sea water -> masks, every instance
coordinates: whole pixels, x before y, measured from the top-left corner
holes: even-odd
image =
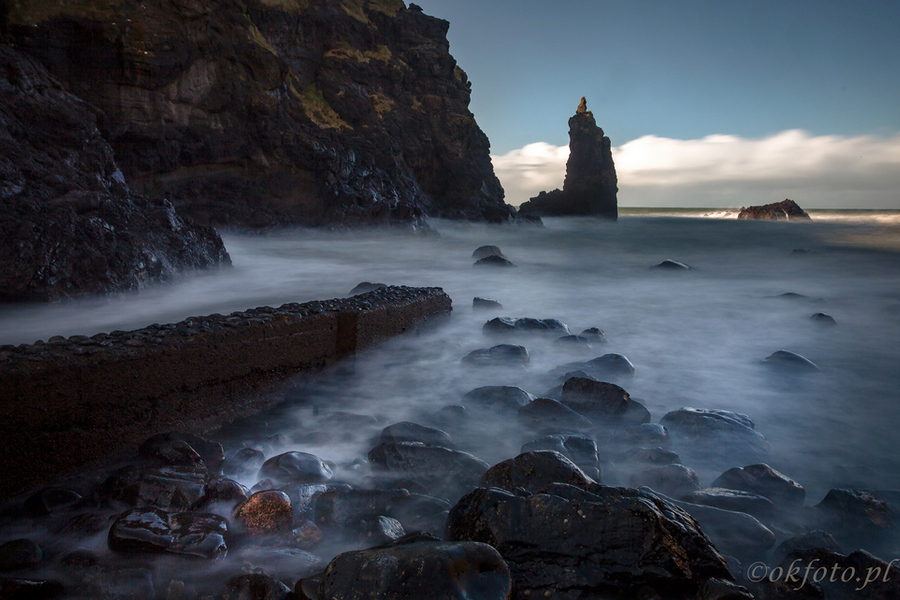
[[[55,335],[91,334],[261,306],[345,296],[360,281],[443,288],[453,299],[452,317],[439,326],[394,339],[311,381],[286,386],[286,405],[246,426],[247,435],[232,434],[225,444],[253,443],[253,435],[266,435],[267,453],[297,450],[312,452],[340,466],[362,461],[372,445],[370,438],[324,438],[313,431],[323,408],[376,416],[380,427],[401,420],[424,420],[445,405],[457,404],[467,391],[483,385],[517,385],[538,396],[558,383],[559,366],[613,352],[625,354],[635,366],[634,377],[618,383],[647,406],[654,421],[682,406],[723,409],[747,414],[772,445],[769,464],[807,487],[807,504],[817,503],[831,487],[900,488],[900,343],[900,261],[894,245],[900,214],[892,212],[812,212],[812,222],[738,222],[728,210],[624,210],[618,222],[583,218],[545,219],[544,226],[505,226],[433,221],[434,235],[372,230],[332,232],[291,228],[262,234],[226,232],[223,237],[234,267],[188,277],[129,294],[35,306],[0,306],[0,344],[28,343]],[[479,369],[460,363],[467,353],[499,342],[481,332],[484,322],[493,316],[557,318],[575,334],[591,326],[603,329],[609,342],[592,348],[559,346],[552,338],[528,337],[515,341],[527,347],[531,360],[527,368]],[[514,422],[484,421],[481,443],[468,449],[491,464],[519,453]],[[761,361],[779,348],[796,352],[815,362],[822,371],[798,378],[775,376]],[[472,251],[483,244],[497,245],[516,268],[473,268]],[[504,308],[490,313],[472,309],[474,296],[495,298]],[[720,465],[692,464],[706,486],[721,472]],[[690,271],[666,271],[650,268],[668,258],[690,265]],[[833,316],[838,325],[825,328],[809,318],[820,311]]]

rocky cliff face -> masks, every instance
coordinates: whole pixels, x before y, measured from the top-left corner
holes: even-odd
[[[219,236],[209,227],[197,226],[178,217],[169,201],[151,199],[131,192],[113,159],[113,151],[96,126],[96,110],[67,92],[34,60],[0,43],[0,282],[0,301],[47,300],[89,293],[135,289],[146,283],[169,278],[181,270],[230,263]]]
[[[18,47],[38,59],[74,93],[101,110],[101,124],[129,184],[149,196],[171,198],[179,212],[204,223],[226,225],[416,223],[425,215],[497,221],[509,220],[516,212],[503,202],[503,191],[490,163],[488,141],[469,111],[470,83],[449,53],[447,22],[424,15],[418,7],[395,0],[84,0],[37,3],[9,0],[8,34]]]
[[[585,98],[582,98],[575,115],[569,119],[570,153],[567,163],[565,180],[563,189],[543,192],[520,206],[520,212],[524,215],[554,216],[565,215],[595,215],[616,219],[617,215],[617,178],[611,152],[611,141],[596,124],[592,112],[587,110]]]

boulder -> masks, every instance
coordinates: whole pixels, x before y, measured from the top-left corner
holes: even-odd
[[[557,335],[569,333],[568,327],[563,323],[556,319],[517,318],[501,317],[497,317],[486,322],[482,329],[484,333],[544,333]]]
[[[456,497],[475,486],[490,465],[470,454],[441,447],[428,446],[418,442],[402,442],[378,445],[369,452],[368,457],[375,467],[394,474],[410,478],[420,483],[427,489],[434,489],[436,495],[447,497]]]
[[[574,116],[569,119],[570,150],[563,189],[542,193],[519,206],[519,212],[523,215],[546,216],[575,215],[594,215],[613,219],[617,219],[617,179],[611,151],[611,141],[597,125],[592,112],[587,110],[585,98],[582,98]]]
[[[649,422],[650,418],[649,411],[639,403],[630,399],[629,394],[622,388],[614,384],[581,377],[571,377],[563,384],[560,402],[579,413],[586,416],[596,423],[601,424],[621,426],[631,426]]]
[[[135,508],[120,514],[113,523],[108,535],[108,544],[111,550],[127,553],[136,552],[160,552],[196,556],[209,559],[214,559],[225,555],[227,548],[225,538],[229,532],[226,520],[216,515],[195,513],[172,513],[154,508]]]
[[[899,561],[886,562],[863,550],[857,550],[846,556],[822,548],[803,551],[795,551],[788,555],[779,565],[785,573],[793,567],[796,579],[793,587],[798,587],[806,579],[806,585],[801,587],[815,586],[823,590],[825,599],[872,600],[893,600],[900,597],[900,569],[897,565]]]
[[[197,466],[205,468],[213,476],[221,474],[225,456],[221,444],[198,435],[185,432],[171,432],[151,436],[138,449],[139,455],[146,458],[159,460],[170,465]]]
[[[821,369],[814,363],[805,357],[794,352],[783,350],[778,350],[765,358],[763,362],[768,366],[782,372],[795,372],[799,373],[806,372],[817,372]]]
[[[900,539],[900,514],[896,507],[868,491],[851,489],[831,489],[815,508],[814,523],[817,529],[821,529],[831,534],[845,547],[859,547],[878,552]]]
[[[187,510],[206,495],[206,488],[209,478],[207,470],[203,468],[180,466],[168,466],[151,469],[143,469],[136,467],[127,467],[118,471],[107,479],[102,486],[103,493],[110,497],[134,506],[152,506],[168,510]]]
[[[524,453],[514,458],[503,461],[493,466],[482,476],[479,487],[484,488],[498,488],[512,492],[523,489],[531,493],[543,493],[552,483],[563,483],[583,488],[595,482],[566,457],[556,451],[534,451]]]
[[[473,265],[475,267],[518,267],[516,265],[503,256],[495,255],[490,255],[476,261]]]
[[[704,581],[710,578],[732,579],[724,559],[687,513],[649,492],[632,489],[591,486],[591,492],[568,485],[554,484],[544,494],[518,495],[496,488],[479,488],[464,496],[450,511],[446,527],[450,539],[482,542],[495,547],[509,564],[517,598],[638,597],[638,591],[649,599],[654,591],[660,597],[682,600],[695,598]]]
[[[781,543],[774,549],[772,560],[773,564],[781,563],[787,556],[794,552],[802,553],[811,550],[821,549],[839,554],[843,552],[839,544],[832,535],[824,531],[818,530],[797,535],[790,538]]]
[[[270,478],[276,482],[289,483],[323,483],[332,479],[333,475],[332,469],[320,458],[309,453],[292,451],[284,453],[268,459],[261,468],[258,475],[259,478]]]
[[[234,517],[249,534],[259,536],[270,535],[290,530],[293,523],[293,515],[290,497],[286,493],[276,490],[268,490],[255,493],[234,509]]]
[[[559,402],[548,398],[538,398],[527,405],[520,408],[518,414],[518,421],[533,431],[541,433],[574,433],[592,430],[595,426],[591,420],[576,412]]]
[[[265,454],[256,448],[244,447],[233,454],[226,462],[224,466],[225,473],[233,476],[247,474],[257,474],[265,461]]]
[[[754,424],[746,415],[717,409],[701,409],[686,407],[667,413],[660,419],[660,423],[666,427],[676,451],[683,456],[691,456],[718,465],[730,463],[740,460],[751,460],[765,458],[768,454],[770,447],[765,438],[754,429]]]
[[[413,542],[340,554],[331,561],[321,577],[317,592],[317,600],[372,600],[388,598],[466,598],[474,600],[507,600],[511,593],[511,580],[509,568],[496,550],[487,544],[468,542]]]
[[[781,202],[764,205],[741,208],[737,218],[741,220],[810,220],[810,216],[792,200],[786,199]]]
[[[596,373],[601,376],[630,376],[634,374],[634,366],[624,355],[616,353],[609,353],[591,360],[586,363],[585,368],[590,372]]]
[[[830,326],[838,324],[837,323],[833,316],[824,313],[818,312],[810,316],[810,320],[811,320],[818,325]]]
[[[545,450],[558,452],[570,460],[589,477],[597,482],[601,481],[601,474],[598,449],[595,441],[588,435],[572,434],[570,435],[550,435],[524,444],[521,449],[521,453]]]
[[[492,245],[485,245],[480,247],[473,251],[471,258],[478,260],[491,256],[499,256],[504,257],[504,255],[499,247]]]
[[[668,464],[643,470],[633,475],[630,482],[631,486],[636,487],[646,486],[662,494],[677,498],[698,490],[702,487],[699,476],[691,469],[680,464]]]
[[[500,411],[517,411],[523,406],[527,405],[535,399],[533,395],[518,387],[510,386],[484,386],[470,391],[464,395],[461,402],[463,406],[474,408],[483,408]]]
[[[761,495],[745,491],[715,487],[710,487],[681,495],[680,499],[689,503],[715,507],[720,509],[746,513],[760,519],[772,519],[775,515],[775,506],[771,500]]]
[[[260,573],[251,573],[236,576],[229,579],[219,592],[216,600],[287,600],[293,592],[284,583],[268,575]]]
[[[603,331],[596,327],[592,327],[584,330],[578,335],[585,338],[586,338],[592,343],[607,343],[607,340]]]
[[[379,516],[393,516],[399,513],[399,507],[409,502],[411,497],[410,492],[404,489],[390,490],[373,490],[352,489],[329,491],[321,493],[315,498],[315,513],[317,522],[323,526],[332,526],[345,527],[360,521],[375,519]]]
[[[23,507],[26,514],[31,517],[41,517],[54,515],[58,512],[73,508],[83,500],[82,496],[73,490],[60,487],[46,487],[34,493],[25,500]]]
[[[667,259],[652,267],[655,269],[662,270],[676,271],[691,270],[692,268],[686,264],[681,262],[669,259]]]
[[[769,499],[779,508],[791,510],[796,510],[803,506],[805,498],[805,490],[801,485],[766,464],[754,464],[743,467],[735,467],[725,472],[712,482],[711,487],[716,487],[744,491],[763,496]]]
[[[480,310],[498,310],[502,308],[502,304],[495,300],[483,297],[473,297],[473,309]]]
[[[438,429],[417,424],[412,422],[403,422],[395,423],[384,428],[381,433],[380,438],[380,443],[413,442],[421,442],[428,445],[449,447],[453,444],[450,435],[443,431]]]
[[[463,364],[483,366],[504,366],[523,365],[528,364],[530,358],[527,349],[523,346],[508,344],[499,344],[486,349],[478,349],[471,352],[462,359]]]
[[[0,572],[4,572],[31,568],[39,565],[43,560],[43,552],[40,546],[32,540],[25,538],[19,538],[0,544]]]

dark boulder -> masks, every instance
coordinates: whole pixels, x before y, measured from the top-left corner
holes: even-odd
[[[601,474],[598,449],[595,441],[588,435],[572,434],[570,435],[552,435],[543,437],[524,444],[521,449],[521,453],[540,451],[544,450],[558,452],[570,460],[589,477],[597,482],[601,481]]]
[[[219,592],[216,600],[287,600],[292,590],[277,579],[261,573],[250,573],[236,576],[230,579]]]
[[[482,329],[484,333],[544,333],[557,335],[569,333],[568,327],[563,323],[556,319],[517,318],[501,317],[497,317],[486,322]]]
[[[637,597],[639,589],[647,598],[653,592],[668,599],[694,599],[705,580],[711,578],[732,579],[725,561],[688,514],[651,493],[633,489],[592,486],[593,493],[572,486],[555,484],[546,493],[523,496],[495,488],[479,488],[464,496],[450,512],[446,527],[450,539],[477,541],[492,545],[509,562],[517,598]]]
[[[480,349],[472,351],[462,359],[463,364],[483,366],[502,366],[523,365],[528,364],[530,358],[527,349],[523,346],[508,344],[499,344],[486,349]]]
[[[534,451],[524,453],[512,459],[500,462],[489,469],[480,480],[479,488],[498,488],[512,492],[522,488],[531,493],[543,493],[552,483],[563,483],[583,488],[595,482],[566,457],[556,451]]]
[[[684,263],[675,260],[667,259],[658,264],[653,267],[654,269],[675,271],[684,270],[691,270],[691,267]]]
[[[473,309],[484,310],[498,310],[502,308],[502,304],[495,300],[483,297],[473,297]]]
[[[805,490],[801,485],[766,464],[754,464],[743,467],[735,467],[725,472],[712,482],[711,487],[716,487],[744,491],[763,496],[767,498],[780,508],[791,510],[796,510],[803,506],[805,498]]]
[[[658,423],[641,423],[626,428],[622,433],[621,438],[624,443],[634,446],[643,446],[666,445],[669,443],[669,435],[666,427]]]
[[[699,476],[691,469],[680,464],[668,464],[643,470],[633,475],[630,481],[631,487],[639,487],[646,486],[660,493],[677,498],[698,490],[702,487]]]
[[[900,597],[900,568],[896,565],[900,561],[886,562],[863,550],[858,550],[846,556],[823,548],[792,552],[779,565],[785,573],[792,568],[795,578],[794,587],[798,587],[806,578],[806,586],[814,585],[823,591],[825,600],[893,600]]]
[[[82,501],[82,496],[73,490],[59,487],[48,487],[40,490],[34,493],[25,500],[23,508],[27,515],[33,517],[40,517],[53,515],[61,511],[73,508]]]
[[[584,330],[578,335],[585,338],[586,338],[592,343],[607,343],[607,340],[603,331],[596,327],[592,327]]]
[[[831,316],[824,313],[818,312],[811,315],[810,319],[818,325],[831,326],[837,324],[836,320]]]
[[[186,510],[204,498],[209,477],[206,468],[176,466],[169,466],[151,469],[144,469],[133,467],[127,467],[110,476],[103,484],[102,490],[107,496],[135,506],[152,506],[168,510]]]
[[[741,220],[810,220],[810,216],[792,200],[786,198],[784,201],[765,205],[745,207],[740,210],[737,218]]]
[[[225,472],[228,475],[254,474],[258,472],[266,460],[263,452],[255,448],[248,447],[244,447],[233,454],[226,462],[224,466]]]
[[[452,440],[450,435],[442,430],[417,424],[412,422],[406,421],[392,424],[386,427],[382,430],[380,437],[380,443],[413,442],[421,442],[428,445],[448,447],[452,445]]]
[[[779,545],[773,552],[772,562],[775,564],[782,562],[787,556],[794,552],[802,553],[809,550],[822,549],[839,554],[843,552],[839,544],[832,535],[824,531],[818,530],[797,535],[786,540]]]
[[[213,476],[221,474],[225,456],[221,444],[198,435],[185,432],[171,432],[151,436],[139,447],[138,452],[141,457],[159,460],[170,465],[196,466],[203,467]]]
[[[474,408],[482,408],[501,411],[517,411],[523,406],[527,405],[535,399],[533,395],[518,387],[510,386],[484,386],[470,391],[464,395],[461,402],[463,406]]]
[[[815,508],[814,524],[817,528],[831,533],[844,547],[861,547],[878,553],[886,546],[900,539],[900,514],[896,507],[880,498],[872,492],[850,489],[831,489]]]
[[[592,112],[587,110],[585,98],[582,98],[574,116],[569,119],[570,152],[566,167],[566,176],[562,190],[541,193],[519,206],[519,212],[523,215],[550,216],[569,215],[594,215],[617,219],[617,178],[612,156],[610,140],[597,125]]]
[[[260,469],[258,478],[270,478],[277,482],[288,483],[323,483],[329,481],[333,476],[332,470],[320,457],[307,453],[294,451],[281,454],[267,460]]]
[[[136,508],[125,512],[117,517],[108,534],[108,544],[111,550],[119,552],[160,552],[189,555],[212,559],[222,556],[227,552],[226,537],[228,533],[227,521],[218,515],[194,513],[171,513],[153,508]]]
[[[518,267],[516,265],[503,256],[495,255],[490,255],[476,261],[473,265],[475,267]]]
[[[0,44],[0,145],[0,278],[4,283],[0,292],[0,302],[43,301],[89,294],[135,290],[154,282],[169,280],[181,271],[231,264],[220,237],[212,228],[199,226],[177,214],[172,204],[162,197],[150,198],[132,192],[114,159],[112,146],[100,134],[96,109],[71,94],[34,59],[5,44]],[[6,18],[7,5],[0,8]]]
[[[19,538],[0,544],[0,572],[11,571],[30,568],[37,566],[43,561],[43,552],[40,546],[32,540],[25,538]]]
[[[373,465],[390,473],[410,478],[420,483],[427,489],[435,489],[435,494],[445,497],[456,497],[475,486],[490,465],[470,454],[441,447],[428,446],[418,442],[402,442],[400,443],[380,444],[371,450],[368,456]]]
[[[596,426],[591,420],[576,412],[559,402],[548,398],[538,398],[527,405],[520,408],[518,414],[518,421],[533,431],[540,433],[566,433],[590,431]]]
[[[710,487],[682,495],[680,499],[689,503],[715,507],[726,510],[746,513],[762,519],[770,519],[776,515],[775,506],[771,500],[761,495],[745,491],[715,487]]]
[[[471,257],[476,260],[479,260],[491,256],[499,256],[503,257],[504,255],[499,247],[492,245],[485,245],[479,247],[473,252]]]
[[[340,554],[331,561],[321,577],[317,592],[317,600],[362,600],[414,598],[466,598],[474,600],[507,600],[511,595],[511,581],[509,568],[496,550],[487,544],[468,542],[413,542]]]
[[[634,367],[627,357],[621,354],[615,353],[610,353],[590,360],[585,364],[585,368],[590,372],[598,374],[600,376],[630,376],[634,374]]]
[[[660,423],[666,427],[675,449],[679,454],[709,461],[716,465],[733,463],[740,460],[751,460],[763,458],[768,455],[770,447],[765,438],[754,429],[754,424],[746,415],[717,409],[701,409],[686,407],[667,413],[660,419]]]
[[[581,414],[586,416],[596,423],[621,426],[631,426],[649,422],[650,418],[649,411],[639,403],[630,399],[629,393],[619,386],[614,384],[581,377],[573,377],[566,380],[562,387],[561,400],[563,404]]]

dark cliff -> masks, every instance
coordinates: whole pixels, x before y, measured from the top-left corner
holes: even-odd
[[[489,143],[469,110],[470,82],[449,53],[448,24],[398,0],[88,0],[32,3],[10,0],[6,27],[15,46],[37,58],[75,94],[101,110],[101,124],[129,185],[150,196],[171,198],[179,212],[207,224],[255,226],[391,223],[418,224],[425,215],[495,221],[509,220],[516,212],[503,202],[503,191],[489,160]]]
[[[67,92],[35,60],[0,43],[0,284],[0,302],[46,300],[91,293],[136,289],[149,282],[169,279],[178,271],[231,263],[219,237],[213,229],[179,218],[170,202],[134,194],[127,186],[113,158],[113,151],[96,126],[96,110]]]
[[[591,111],[587,110],[586,101],[583,97],[575,115],[569,119],[570,153],[566,167],[566,176],[563,189],[544,192],[522,204],[519,210],[522,215],[554,216],[569,215],[594,215],[617,219],[617,178],[611,152],[611,141],[596,123]]]

